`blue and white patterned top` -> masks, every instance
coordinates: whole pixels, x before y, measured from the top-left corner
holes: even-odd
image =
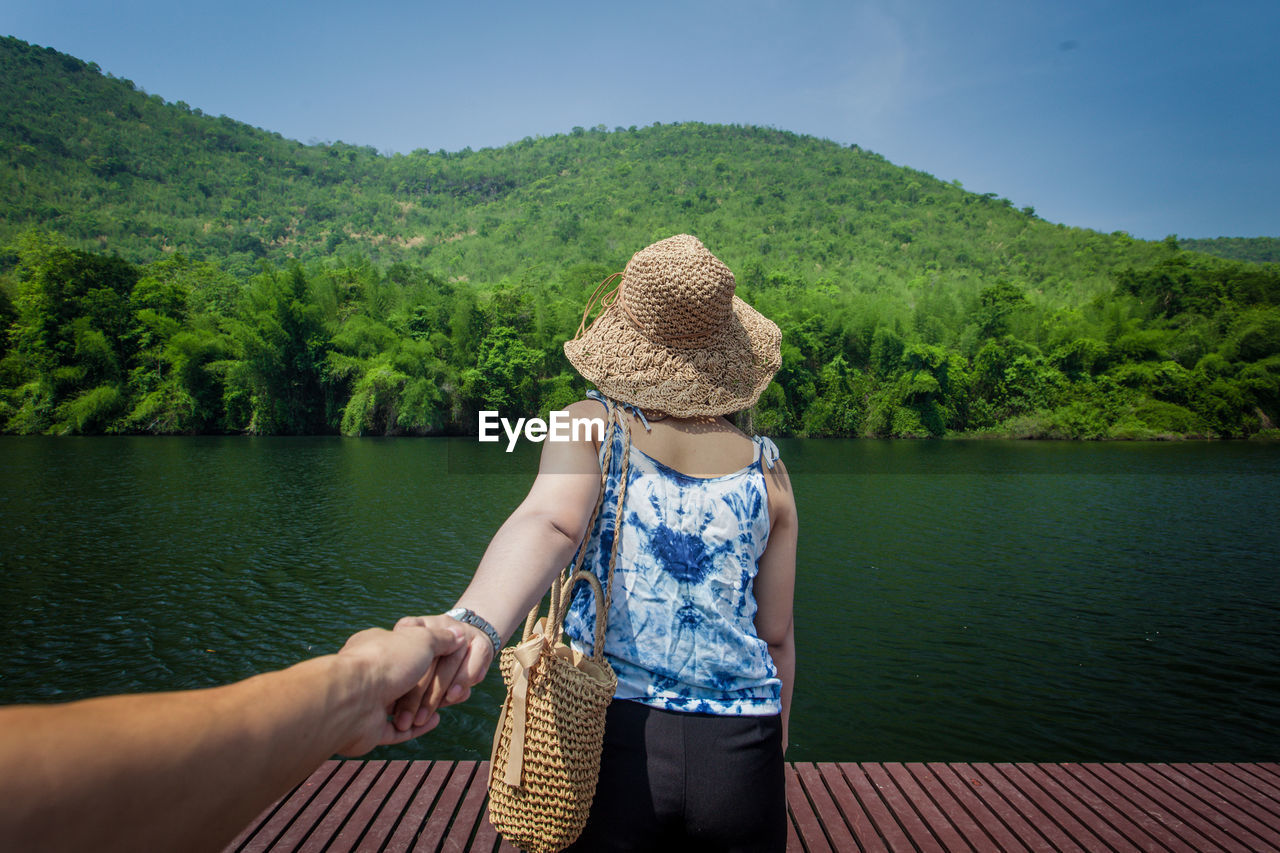
[[[739,471],[719,477],[692,477],[672,469],[632,446],[612,599],[605,641],[605,653],[619,680],[615,698],[634,700],[662,709],[723,715],[774,715],[781,711],[781,683],[765,642],[758,637],[753,623],[757,608],[752,586],[769,534],[767,493],[762,464],[772,467],[779,454],[770,439],[757,437],[753,462]],[[606,479],[603,503],[582,561],[604,584],[615,531],[623,436],[616,428],[606,438],[615,446]],[[587,584],[579,584],[566,617],[564,629],[579,650],[590,649],[596,604]]]

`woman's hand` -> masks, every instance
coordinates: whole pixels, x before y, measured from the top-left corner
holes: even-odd
[[[471,609],[485,617],[501,637],[510,637],[523,625],[526,615],[546,592],[554,577],[572,558],[584,536],[602,486],[598,448],[589,438],[576,441],[546,441],[543,446],[538,475],[527,496],[500,528],[489,545],[468,588],[457,601],[457,606]],[[467,641],[461,650],[438,658],[433,672],[395,704],[394,726],[402,732],[424,723],[436,709],[465,701],[493,664],[493,643],[481,629],[459,622]],[[601,413],[598,402],[582,401],[566,408],[571,419],[598,417]],[[396,624],[396,629],[419,626],[433,617],[407,617]]]
[[[451,653],[437,658],[431,671],[397,701],[393,711],[395,727],[402,732],[423,726],[439,708],[461,703],[470,697],[471,688],[482,681],[493,661],[494,654],[492,641],[482,629],[456,621],[457,627],[465,639],[461,647]],[[404,617],[395,626],[395,631],[412,630],[445,617]]]
[[[398,632],[372,628],[351,636],[337,656],[338,662],[348,664],[336,671],[355,673],[350,677],[360,685],[361,711],[337,752],[349,756],[361,755],[376,746],[403,742],[431,730],[438,722],[438,716],[431,711],[408,727],[395,727],[388,720],[388,713],[408,691],[415,689],[416,684],[431,677],[439,660],[458,654],[470,638],[455,621],[444,617],[432,617]]]

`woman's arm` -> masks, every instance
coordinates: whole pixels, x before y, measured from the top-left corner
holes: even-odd
[[[505,643],[523,624],[527,614],[548,590],[553,577],[568,564],[585,534],[602,485],[597,446],[590,440],[573,442],[544,442],[539,472],[527,496],[495,534],[457,605],[470,609],[493,625]],[[396,726],[404,729],[424,719],[438,706],[461,703],[484,677],[493,660],[493,644],[487,635],[477,627],[462,625],[469,641],[463,650],[439,661],[430,684],[422,684],[397,705]],[[600,417],[603,413],[598,403],[582,401],[567,408],[571,419]],[[422,616],[403,619],[398,625],[415,625]]]
[[[771,524],[768,545],[760,560],[754,588],[758,608],[755,623],[758,636],[767,643],[782,685],[781,693],[784,752],[788,743],[790,709],[795,673],[795,657],[793,607],[798,533],[798,518],[788,475],[782,463],[778,461],[766,474]]]

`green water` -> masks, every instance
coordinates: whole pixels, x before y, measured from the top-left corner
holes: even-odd
[[[1075,444],[1071,443],[784,441],[802,516],[796,616],[799,665],[789,758],[796,760],[1280,760],[1280,521],[1280,446],[1260,444]],[[533,479],[534,447],[509,456],[466,440],[166,438],[0,438],[0,702],[64,700],[113,692],[197,687],[221,683],[333,649],[353,630],[451,606],[490,536]],[[502,687],[495,673],[465,706],[449,710],[439,730],[416,743],[380,751],[383,757],[486,758]]]

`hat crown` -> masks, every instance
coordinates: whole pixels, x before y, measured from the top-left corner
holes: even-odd
[[[734,316],[733,302],[735,282],[732,272],[695,237],[685,234],[662,240],[636,253],[626,267],[619,289],[619,302],[626,315],[641,333],[654,342],[675,345],[696,345],[697,341],[719,333]]]
[[[781,334],[774,323],[734,295],[734,275],[694,237],[683,233],[654,244],[634,254],[623,273],[617,273],[602,281],[590,298],[577,334],[564,344],[565,355],[584,378],[618,401],[679,417],[718,416],[753,406],[781,364]],[[621,275],[616,289],[602,295],[604,309],[588,328],[585,321],[598,296]]]

